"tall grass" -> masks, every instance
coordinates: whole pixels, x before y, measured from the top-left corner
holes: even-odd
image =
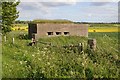
[[[118,33],[89,33],[89,37],[91,38],[95,38],[97,41],[97,49],[95,52],[88,49],[87,48],[87,42],[88,38],[75,36],[71,36],[63,37],[65,36],[46,38],[40,38],[36,46],[27,46],[27,45],[30,41],[31,40],[23,39],[19,39],[18,36],[19,36],[20,32],[13,32],[7,35],[7,42],[5,43],[3,39],[2,51],[2,55],[3,59],[2,63],[3,70],[2,75],[3,73],[3,78],[94,78],[118,78],[119,70],[119,66],[118,53],[119,55],[118,48],[118,43],[117,45],[118,39]],[[71,45],[71,44],[75,45],[81,42],[82,42],[83,42],[85,46],[84,48],[84,52],[80,54],[78,51],[77,47],[71,48],[63,48],[62,45]],[[56,46],[55,47],[46,45],[40,42],[44,42],[53,43],[51,44]],[[15,44],[12,44],[12,39],[13,35],[15,38]],[[28,34],[26,33],[21,33],[22,34]]]

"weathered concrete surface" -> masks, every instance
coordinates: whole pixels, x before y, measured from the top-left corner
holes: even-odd
[[[48,37],[57,36],[61,36],[59,35],[65,36],[83,36],[88,37],[88,25],[86,24],[58,24],[46,23],[42,24],[38,23],[40,24],[29,24],[29,31],[28,29],[29,38],[35,37],[37,39],[41,37],[47,37],[50,36]],[[48,35],[48,32],[52,32],[54,34],[52,35]],[[56,34],[56,32],[60,32],[62,34],[58,35]],[[67,35],[65,33],[63,32],[67,32]],[[36,36],[31,36],[34,35]]]
[[[97,44],[96,39],[88,39],[88,44],[91,50],[92,48],[95,52],[96,48],[96,42]]]

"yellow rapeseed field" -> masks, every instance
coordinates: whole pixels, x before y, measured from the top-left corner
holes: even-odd
[[[19,30],[24,31],[28,31],[28,27],[12,27],[12,30],[15,31]]]
[[[106,28],[103,27],[101,28],[90,28],[89,27],[88,32],[118,32],[118,27],[104,27]]]
[[[93,27],[89,27],[88,32],[118,32],[118,27],[101,27],[103,28],[99,27],[95,27],[97,28]],[[16,29],[16,31],[19,30],[24,31],[28,31],[28,27],[14,27],[11,29],[15,31]]]

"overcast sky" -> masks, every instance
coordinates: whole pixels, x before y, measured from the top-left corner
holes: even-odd
[[[48,1],[44,2],[46,1],[39,2],[38,0],[33,0],[35,1],[29,0],[31,1],[27,2],[23,0],[22,1],[17,8],[20,13],[18,14],[20,15],[18,19],[19,20],[26,20],[43,19],[65,19],[73,21],[84,22],[118,22],[118,2],[93,2],[95,1],[91,2],[89,2],[85,1],[87,2],[72,0],[64,0],[64,2],[59,0],[47,2]]]

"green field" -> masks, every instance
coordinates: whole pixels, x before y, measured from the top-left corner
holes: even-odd
[[[75,36],[70,36],[66,37],[60,36],[62,37],[43,38],[39,39],[37,45],[33,46],[27,46],[30,41],[30,40],[25,37],[22,38],[24,39],[19,39],[19,35],[26,34],[28,34],[26,32],[14,31],[7,35],[7,40],[5,43],[3,37],[2,48],[2,59],[3,57],[2,64],[2,74],[3,78],[94,78],[118,78],[119,72],[119,65],[118,53],[119,55],[118,46],[118,33],[89,33],[89,38],[95,38],[97,41],[97,50],[94,52],[89,49],[87,49],[87,42],[88,38]],[[71,45],[71,44],[75,45],[81,42],[84,43],[84,52],[82,53],[78,53],[78,49],[76,48],[63,48],[62,45]],[[49,46],[45,44],[41,43],[42,42],[46,42],[50,43],[51,42],[53,46]],[[12,44],[12,39],[13,35],[15,38],[15,42],[16,43]]]
[[[90,24],[90,27],[120,27],[120,24],[115,23],[117,24],[96,24],[92,23],[94,24]]]

